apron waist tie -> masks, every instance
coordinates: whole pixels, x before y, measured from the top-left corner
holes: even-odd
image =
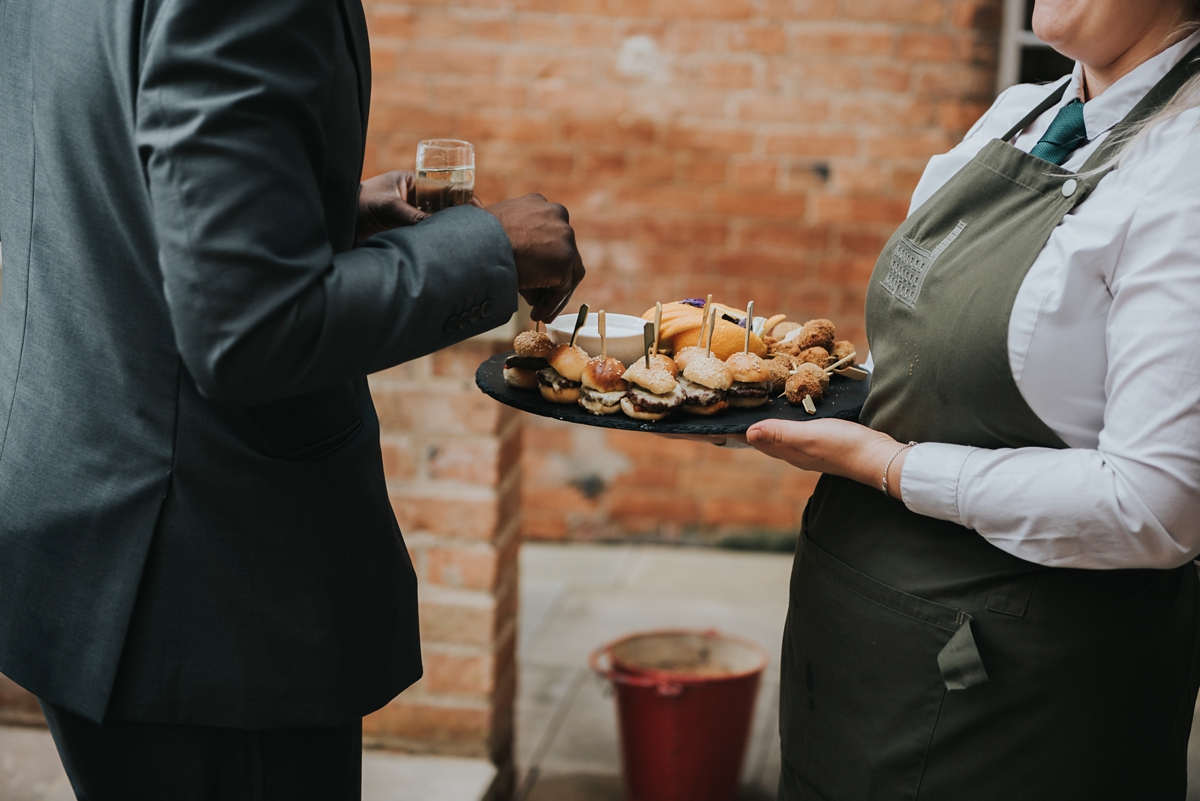
[[[971,627],[971,617],[963,613],[963,623],[938,654],[937,659],[940,671],[947,690],[963,690],[987,682],[988,676],[976,646]]]

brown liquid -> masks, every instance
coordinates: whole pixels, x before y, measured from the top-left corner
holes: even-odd
[[[473,196],[474,170],[468,167],[449,170],[437,170],[419,171],[415,183],[416,207],[422,211],[429,213],[435,213],[443,209],[470,203]]]

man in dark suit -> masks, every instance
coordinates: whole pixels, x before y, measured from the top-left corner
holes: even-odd
[[[361,720],[421,676],[414,575],[384,485],[376,418],[364,376],[487,330],[509,319],[522,291],[541,320],[556,315],[584,273],[564,209],[534,195],[483,209],[462,206],[416,221],[393,174],[360,185],[370,81],[365,21],[359,0],[0,0],[0,231],[6,269],[0,311],[0,670],[39,696],[77,795],[87,799],[357,799]]]

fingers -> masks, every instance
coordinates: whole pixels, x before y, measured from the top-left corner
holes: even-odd
[[[391,198],[387,203],[386,214],[393,224],[389,227],[398,227],[414,225],[429,216],[429,215],[399,198]]]
[[[556,318],[566,305],[574,291],[574,286],[567,287],[552,287],[529,291],[525,298],[532,304],[531,315],[533,320],[548,322]],[[534,295],[533,300],[529,295]]]
[[[654,432],[655,436],[665,439],[715,445],[719,447],[724,445],[728,439],[725,435],[678,434],[664,433],[660,433]]]
[[[567,305],[586,272],[580,256],[576,250],[573,262],[567,282],[560,286],[547,288],[541,298],[541,311],[544,316],[538,316],[531,312],[534,319],[544,321],[551,321],[559,315]]]
[[[569,214],[564,206],[548,202],[543,196],[535,194],[486,206],[484,210],[495,216],[504,229],[512,246],[519,290],[532,306],[531,314],[535,320],[548,321],[557,316],[567,304],[586,272],[569,221]]]
[[[414,225],[430,215],[410,205],[394,194],[389,194],[384,196],[377,196],[366,202],[360,202],[360,211],[359,230],[371,235],[396,228]]]
[[[783,421],[770,419],[755,423],[747,431],[745,436],[747,443],[756,448],[761,446],[786,445],[786,436]]]
[[[416,204],[415,193],[416,176],[414,171],[399,170],[389,174],[395,177],[395,186],[398,196],[407,203],[412,205]]]
[[[408,202],[415,199],[415,173],[397,170],[370,178],[360,184],[355,241],[357,245],[368,237],[394,228],[414,225],[429,215]]]

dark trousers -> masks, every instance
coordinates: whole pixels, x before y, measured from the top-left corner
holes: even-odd
[[[270,730],[242,730],[213,727],[110,721],[100,725],[43,702],[42,707],[67,774],[79,801],[347,801],[361,800],[361,720],[341,726]]]

